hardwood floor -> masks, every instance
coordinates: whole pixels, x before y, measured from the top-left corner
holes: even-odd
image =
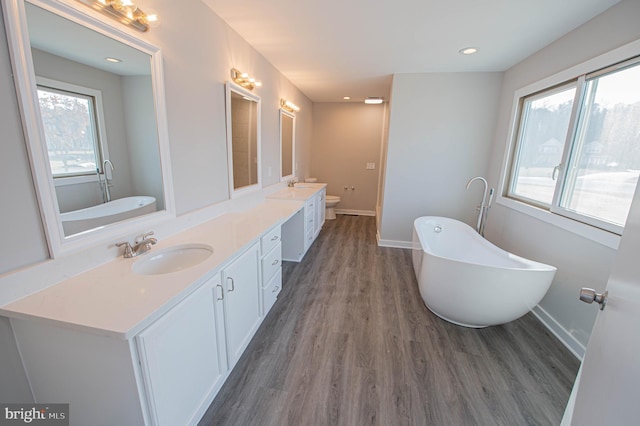
[[[579,365],[578,361],[530,314],[509,324],[483,329],[469,329],[450,324],[433,315],[423,304],[414,275],[409,250],[384,248],[376,246],[374,217],[338,216],[337,220],[327,221],[322,232],[301,263],[285,263],[283,289],[278,300],[199,425],[525,425],[559,425]]]

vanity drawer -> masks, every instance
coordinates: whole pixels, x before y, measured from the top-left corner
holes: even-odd
[[[278,243],[278,245],[265,255],[263,256],[262,261],[262,267],[263,287],[275,274],[275,273],[281,269],[282,258],[281,251],[281,244]]]
[[[281,227],[277,226],[271,230],[261,238],[261,247],[263,255],[267,254],[270,250],[280,243],[281,239]]]
[[[280,269],[275,276],[271,280],[266,287],[262,289],[263,305],[263,316],[267,316],[266,315],[272,307],[276,300],[279,293],[280,293],[282,286],[282,273]]]

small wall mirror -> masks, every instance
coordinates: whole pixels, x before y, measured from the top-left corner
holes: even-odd
[[[147,223],[143,219],[157,220],[173,214],[173,199],[171,191],[160,50],[105,23],[82,6],[76,8],[50,0],[9,0],[5,6],[7,28],[31,162],[52,256],[72,248],[110,236],[123,221],[138,230]]]
[[[260,109],[261,104],[260,97],[231,82],[226,82],[227,141],[230,197],[261,188],[260,167],[261,160],[260,151],[261,147],[260,140]]]
[[[280,141],[281,163],[281,180],[291,179],[294,175],[295,164],[295,116],[287,111],[280,109]]]

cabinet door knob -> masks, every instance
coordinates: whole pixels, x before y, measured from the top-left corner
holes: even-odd
[[[231,277],[227,277],[227,282],[229,282],[231,283],[231,287],[230,289],[228,288],[229,293],[230,292],[233,292],[235,289],[234,279]]]
[[[278,240],[278,236],[276,235],[277,236],[273,236],[271,239],[271,241],[273,241]]]
[[[279,260],[277,259],[273,261],[272,264],[273,265],[275,266],[276,265],[279,263]]]
[[[277,292],[279,290],[279,286],[276,286],[273,290],[272,292]]]

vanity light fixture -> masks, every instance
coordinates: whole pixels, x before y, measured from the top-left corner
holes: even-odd
[[[369,97],[363,102],[366,104],[379,104],[383,103],[383,99],[380,97]]]
[[[300,107],[299,107],[295,104],[292,102],[285,99],[281,99],[280,103],[282,108],[283,109],[292,113],[294,112],[298,112],[300,111]]]
[[[343,100],[349,100],[352,98],[349,96],[345,96],[344,95]]]
[[[113,18],[126,25],[128,25],[142,32],[148,31],[150,26],[158,22],[158,15],[155,13],[146,13],[139,9],[135,3],[131,0],[76,0],[82,3],[89,6],[98,11]]]
[[[261,87],[262,83],[254,78],[249,76],[247,73],[244,73],[239,70],[235,68],[231,68],[231,78],[233,82],[246,89],[252,90],[256,87]]]

